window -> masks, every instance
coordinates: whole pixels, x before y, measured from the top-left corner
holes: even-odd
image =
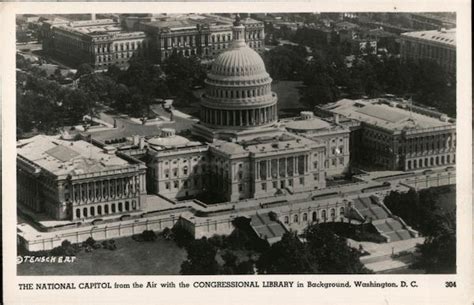
[[[173,176],[176,177],[177,177],[178,172],[177,168],[174,168],[173,171]]]
[[[164,171],[165,177],[165,178],[169,178],[169,169],[167,169]]]
[[[299,221],[298,216],[299,215],[295,214],[293,220],[293,221],[297,223]]]
[[[174,188],[178,188],[179,186],[179,181],[174,181],[173,184],[174,184]]]
[[[289,222],[289,217],[287,216],[285,216],[284,221],[285,224],[288,224]]]
[[[186,166],[184,166],[183,170],[183,174],[186,175],[188,174],[188,167]]]
[[[299,180],[300,185],[304,185],[304,177],[300,177]]]
[[[170,189],[170,184],[171,183],[167,182],[166,181],[165,186],[166,189]]]
[[[331,162],[333,166],[336,166],[336,159],[332,159],[332,161]]]
[[[307,221],[308,220],[307,213],[304,213],[302,219],[303,221]]]
[[[241,180],[243,176],[243,174],[240,170],[240,172],[238,172],[238,179]]]
[[[316,169],[318,168],[318,163],[319,162],[315,161],[313,163],[313,168]]]
[[[188,182],[186,181],[183,182],[183,187],[186,188],[188,187]]]
[[[318,181],[319,179],[319,177],[317,173],[313,174],[313,177],[314,181]]]
[[[288,185],[291,186],[293,186],[293,179],[289,179],[288,181]]]
[[[277,183],[278,182],[274,181],[272,183],[273,188],[277,188]]]
[[[262,190],[266,190],[267,186],[266,188],[266,183],[263,183],[261,184]]]
[[[243,185],[241,184],[239,184],[238,187],[239,192],[241,192],[243,189]]]
[[[344,158],[339,158],[339,163],[340,165],[344,165]]]

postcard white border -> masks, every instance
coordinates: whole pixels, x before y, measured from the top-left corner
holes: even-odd
[[[472,228],[472,85],[471,14],[470,1],[396,1],[364,0],[358,1],[336,0],[332,1],[296,2],[289,3],[275,2],[149,2],[57,3],[0,3],[0,36],[1,40],[0,77],[2,99],[3,229],[4,300],[6,304],[201,304],[378,304],[469,304],[473,301]],[[457,251],[458,273],[454,275],[337,275],[247,276],[205,276],[201,277],[153,276],[16,276],[16,186],[15,149],[16,122],[15,107],[15,14],[28,13],[133,13],[164,12],[173,13],[196,12],[305,12],[378,11],[382,12],[453,11],[457,12],[457,89],[458,99],[457,122]],[[416,280],[421,287],[414,289],[318,289],[312,288],[274,289],[163,289],[92,290],[86,291],[78,290],[18,291],[18,282],[74,282],[93,281],[142,282],[147,280],[162,281],[170,280],[191,282],[196,279],[239,280],[270,280],[287,279],[302,281],[329,281],[361,279],[379,281],[407,281]],[[444,288],[444,281],[457,281],[457,289]]]

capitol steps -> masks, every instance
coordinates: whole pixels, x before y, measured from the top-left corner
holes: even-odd
[[[371,222],[372,224],[381,235],[386,237],[388,242],[400,241],[415,237],[413,233],[409,231],[405,224],[395,216],[393,218],[386,209],[382,205],[378,204],[377,199],[373,197],[366,197],[360,198],[361,197],[354,199],[354,209],[363,217]]]

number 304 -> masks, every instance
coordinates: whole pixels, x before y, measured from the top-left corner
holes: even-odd
[[[447,288],[451,288],[456,287],[456,282],[451,281],[447,281],[446,283],[445,281],[445,287]]]

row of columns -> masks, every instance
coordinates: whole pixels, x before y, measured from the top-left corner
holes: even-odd
[[[73,220],[78,219],[99,216],[104,216],[118,213],[135,211],[139,208],[137,202],[135,200],[131,201],[119,202],[115,203],[99,204],[86,207],[77,207],[77,206],[73,208]]]
[[[406,166],[408,170],[435,166],[444,165],[455,164],[455,155],[451,156],[452,155],[442,155],[440,156],[432,156],[428,158],[428,157],[409,160],[405,161],[407,162]]]
[[[143,186],[140,176],[135,176],[123,178],[113,179],[82,183],[74,184],[72,186],[71,195],[72,202],[76,202],[80,203],[100,201],[104,198],[118,198],[125,197],[136,194]]]
[[[303,175],[309,171],[308,160],[308,155],[299,155],[295,156],[280,158],[257,161],[256,172],[256,180],[266,180],[269,178],[274,179],[282,177],[292,176],[299,175]]]
[[[203,107],[201,114],[202,116],[202,121],[208,124],[214,125],[227,126],[235,126],[239,127],[254,126],[258,126],[267,124],[275,121],[277,116],[277,109],[275,104],[271,106],[262,108],[241,110],[222,110],[207,108]]]
[[[407,153],[417,153],[429,151],[433,151],[438,152],[443,150],[455,148],[455,139],[454,135],[435,135],[433,138],[432,136],[426,137],[412,138],[407,140],[405,147]]]
[[[196,46],[196,35],[186,35],[184,36],[164,37],[160,38],[160,42],[162,47],[167,48],[179,46]]]
[[[340,208],[320,209],[316,210],[316,211],[292,214],[291,215],[291,211],[288,216],[284,216],[283,222],[286,224],[305,222],[316,222],[322,219],[323,221],[330,220],[334,221],[338,217],[344,217],[345,213],[345,207],[338,207]]]
[[[240,98],[250,98],[255,97],[264,96],[271,93],[271,85],[270,84],[266,85],[260,86],[258,88],[250,89],[219,89],[214,87],[207,90],[206,94],[211,97],[218,98],[225,98],[229,99]],[[235,72],[230,70],[230,74]],[[241,71],[235,71],[237,74]]]

